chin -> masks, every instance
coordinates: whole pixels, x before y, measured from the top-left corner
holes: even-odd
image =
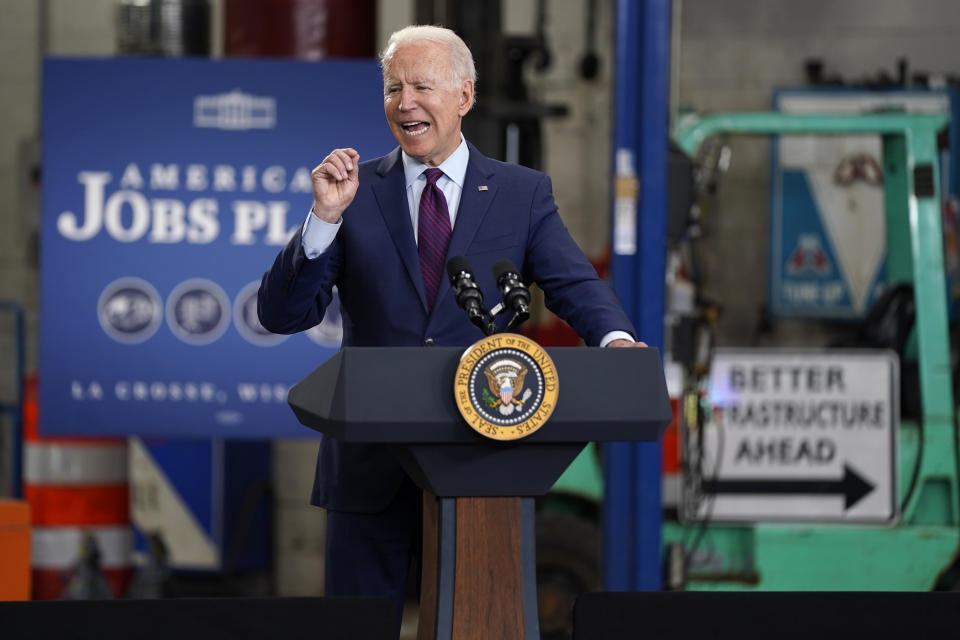
[[[429,151],[424,149],[418,145],[402,144],[400,146],[407,155],[417,160],[418,162],[425,163],[425,161],[430,155]]]

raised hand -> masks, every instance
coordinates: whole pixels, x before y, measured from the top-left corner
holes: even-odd
[[[334,149],[311,173],[314,197],[313,213],[320,219],[329,223],[336,223],[355,196],[359,185],[358,163],[360,155],[352,148]]]

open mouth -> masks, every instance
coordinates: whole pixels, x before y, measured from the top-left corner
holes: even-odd
[[[406,134],[413,136],[423,135],[431,127],[428,123],[420,121],[413,122],[409,122],[401,123],[401,127]]]

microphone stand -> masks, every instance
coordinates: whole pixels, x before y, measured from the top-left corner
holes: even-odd
[[[522,302],[517,305],[517,309],[505,327],[503,332],[510,332],[530,318],[529,306]],[[499,302],[491,311],[490,325],[493,330],[493,334],[497,332],[492,319],[507,310],[507,305],[503,302]],[[492,335],[491,332],[486,335]]]
[[[516,311],[511,319],[505,327],[505,332],[510,332],[527,320],[530,315],[528,307],[524,304],[520,309]]]
[[[478,311],[468,311],[468,319],[483,332],[485,336],[490,336],[496,333],[497,329],[492,316],[490,312],[481,307]]]

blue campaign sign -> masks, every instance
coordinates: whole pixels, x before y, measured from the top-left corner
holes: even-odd
[[[353,146],[364,160],[384,154],[395,145],[383,116],[380,72],[374,61],[301,62],[254,60],[49,59],[44,64],[43,107],[43,203],[39,380],[42,433],[135,434],[178,436],[283,437],[311,435],[296,420],[286,404],[286,390],[339,348],[340,313],[331,311],[323,324],[304,334],[282,337],[265,332],[256,319],[256,293],[260,278],[291,234],[299,231],[312,204],[311,171],[332,148]]]

